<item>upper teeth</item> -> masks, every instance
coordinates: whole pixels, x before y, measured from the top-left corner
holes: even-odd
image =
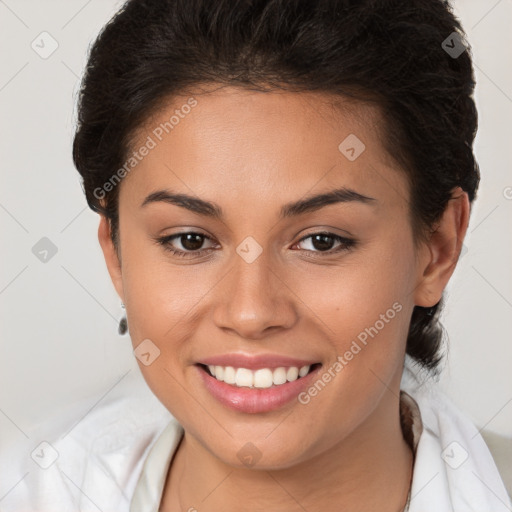
[[[211,373],[217,380],[240,387],[246,387],[267,388],[273,385],[279,385],[297,380],[300,377],[307,375],[310,369],[310,365],[304,366],[300,368],[296,367],[281,367],[274,369],[264,368],[253,371],[245,368],[236,368],[229,366],[226,367],[209,365],[208,367]]]

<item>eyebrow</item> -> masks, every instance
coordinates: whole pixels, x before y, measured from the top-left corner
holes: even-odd
[[[344,203],[355,202],[369,205],[373,205],[377,200],[374,198],[366,196],[346,187],[342,187],[331,191],[307,197],[287,204],[282,207],[280,213],[280,218],[286,218],[300,215],[318,210],[328,205],[339,203]],[[149,204],[163,202],[185,208],[197,214],[218,219],[222,219],[224,215],[221,207],[215,203],[182,193],[174,193],[168,190],[160,190],[150,194],[146,197],[141,205],[143,207]]]

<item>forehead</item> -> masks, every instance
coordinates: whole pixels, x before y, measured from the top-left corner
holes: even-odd
[[[170,188],[191,194],[214,196],[219,203],[243,195],[249,202],[258,198],[294,198],[309,191],[343,185],[371,195],[378,186],[392,181],[391,193],[399,188],[402,195],[406,194],[404,179],[391,166],[389,157],[380,140],[381,115],[376,108],[362,103],[355,103],[330,95],[312,92],[297,93],[284,91],[260,92],[231,87],[224,87],[217,90],[175,97],[160,107],[138,130],[132,146],[133,151],[148,147],[124,180],[121,195],[138,202],[157,189]]]

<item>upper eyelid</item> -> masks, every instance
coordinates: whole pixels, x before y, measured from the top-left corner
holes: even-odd
[[[196,234],[202,236],[206,239],[210,240],[212,242],[214,241],[213,238],[208,235],[205,234],[198,231],[186,231],[174,234],[161,237],[160,240],[168,242],[173,241],[178,238],[178,241],[180,237],[189,234]],[[207,249],[201,249],[194,251],[178,249],[179,251],[193,253],[197,253]]]
[[[347,244],[350,246],[354,246],[357,242],[354,238],[350,238],[330,232],[315,232],[306,235],[302,237],[296,242],[292,245],[296,245],[316,235],[320,235],[329,236],[337,242],[342,245]],[[333,248],[327,251],[312,251],[309,249],[304,249],[305,251],[312,252],[325,253],[326,255],[334,252]]]
[[[303,241],[316,235],[321,235],[330,236],[338,241],[343,240],[347,240],[354,241],[354,240],[345,236],[336,234],[336,233],[325,230],[319,230],[306,234],[296,241],[294,245]],[[181,236],[189,234],[197,234],[204,237],[212,242],[217,246],[219,242],[215,243],[213,238],[199,231],[192,231],[185,231],[162,237],[161,240],[166,240],[168,243],[172,240],[177,239]],[[177,249],[178,251],[190,253],[198,253],[205,250],[212,249],[208,248],[199,249],[195,251],[191,250],[187,250]]]

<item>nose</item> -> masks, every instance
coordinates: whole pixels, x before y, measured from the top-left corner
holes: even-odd
[[[235,253],[233,265],[222,281],[221,292],[217,298],[213,318],[217,327],[232,334],[244,339],[257,340],[268,336],[269,332],[291,328],[298,320],[297,310],[293,292],[290,287],[293,283],[287,283],[285,274],[279,271],[279,265],[271,262],[268,254],[264,251],[253,261],[247,260]]]

